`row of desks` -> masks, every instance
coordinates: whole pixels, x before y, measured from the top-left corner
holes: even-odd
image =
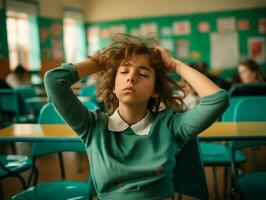
[[[0,141],[25,141],[29,142],[36,141],[78,141],[79,139],[75,133],[70,127],[66,125],[56,124],[51,125],[31,124],[15,124],[11,126],[0,130]],[[207,129],[201,133],[199,135],[200,140],[213,141],[218,141],[241,140],[266,140],[266,122],[216,122]]]

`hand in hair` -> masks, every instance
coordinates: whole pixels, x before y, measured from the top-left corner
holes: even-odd
[[[160,46],[156,46],[155,49],[155,51],[161,55],[162,59],[163,60],[165,65],[169,71],[176,71],[177,64],[177,60],[174,59],[171,54],[169,50],[165,48]]]

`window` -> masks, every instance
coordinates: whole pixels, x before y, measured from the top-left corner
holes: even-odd
[[[84,16],[81,12],[74,10],[70,10],[66,9],[64,12],[64,22],[63,20],[64,25],[63,29],[64,33],[64,45],[66,62],[77,62],[86,59],[87,55],[86,48],[86,36],[85,29]]]
[[[30,71],[35,71],[40,69],[40,58],[39,37],[37,19],[37,5],[33,4],[20,2],[11,0],[7,1],[7,31],[9,51],[10,69],[13,70],[20,64]]]

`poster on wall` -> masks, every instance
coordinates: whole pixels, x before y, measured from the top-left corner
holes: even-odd
[[[130,35],[132,35],[138,37],[140,36],[140,32],[138,28],[133,28],[129,31]]]
[[[222,69],[234,67],[239,63],[238,34],[235,32],[225,32],[223,33],[219,32],[215,32],[217,33],[212,33],[210,38],[211,58],[211,68]]]
[[[261,63],[265,63],[265,41],[263,37],[257,37],[255,38],[249,38],[248,43],[248,49],[249,57],[255,60],[256,62]]]
[[[161,39],[160,41],[160,45],[163,46],[163,47],[168,49],[172,54],[174,50],[174,43],[172,39]]]
[[[190,41],[186,39],[178,39],[180,40],[176,40],[176,57],[179,59],[185,59],[189,58],[190,52]]]
[[[240,19],[242,20],[238,20],[237,23],[237,29],[241,31],[248,30],[249,30],[250,26],[250,24],[248,20],[246,19]]]
[[[172,35],[172,31],[171,27],[167,26],[165,26],[161,28],[161,35],[164,36],[171,36]]]
[[[125,34],[127,31],[126,26],[122,24],[120,25],[114,25],[110,27],[111,33],[111,35],[120,34],[118,33]]]
[[[105,39],[107,39],[111,37],[111,32],[109,28],[105,28],[101,30],[101,37]]]
[[[233,17],[226,17],[224,18],[218,18],[217,21],[217,29],[219,32],[234,31],[236,28],[236,19]]]
[[[140,26],[140,32],[142,36],[145,36],[157,34],[157,24],[155,23],[142,23]]]
[[[199,22],[198,25],[198,31],[204,33],[211,31],[210,30],[210,24],[207,22],[201,21],[203,22]]]
[[[191,33],[191,29],[190,22],[186,20],[184,21],[173,22],[173,33],[176,35],[186,35]]]
[[[266,19],[259,19],[259,33],[264,34],[266,33]]]

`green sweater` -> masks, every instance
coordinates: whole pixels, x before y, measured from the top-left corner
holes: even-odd
[[[90,165],[91,175],[93,179],[95,188],[99,199],[104,200],[118,200],[122,199],[133,200],[149,200],[162,199],[173,196],[174,190],[172,179],[173,175],[172,171],[175,164],[175,154],[179,152],[184,143],[211,125],[226,108],[228,105],[229,99],[226,91],[221,90],[212,95],[201,98],[200,103],[192,109],[182,113],[171,109],[166,109],[158,113],[152,123],[151,127],[146,135],[136,135],[130,126],[123,131],[117,132],[108,130],[108,115],[98,111],[89,111],[78,99],[71,90],[70,86],[79,80],[78,74],[71,64],[63,64],[62,66],[46,73],[45,78],[45,87],[50,100],[64,119],[80,137],[86,147]]]

